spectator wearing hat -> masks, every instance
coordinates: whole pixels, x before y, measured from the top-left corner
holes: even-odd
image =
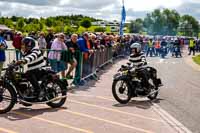
[[[21,32],[17,32],[13,39],[13,43],[12,44],[15,49],[16,53],[16,60],[20,60],[21,58],[21,44],[22,46],[21,42],[23,37],[22,38],[22,33]]]

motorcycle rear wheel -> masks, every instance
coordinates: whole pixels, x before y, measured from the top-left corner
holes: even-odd
[[[152,100],[156,99],[158,95],[158,92],[157,92],[153,94],[148,96],[149,99]],[[151,90],[155,91],[158,90],[158,87],[154,84],[153,79],[150,79],[151,83],[149,84],[153,85],[154,88]]]
[[[59,88],[60,88],[59,92],[61,96],[66,96],[67,95],[67,91],[64,85],[61,81],[57,80],[58,81],[49,81],[49,83],[53,84],[52,88],[53,87],[57,86],[58,87],[56,88],[53,88],[54,91],[52,93],[50,97],[53,99],[54,98],[58,97],[58,90],[56,89]],[[47,105],[53,108],[58,108],[64,105],[65,102],[67,98],[65,98],[67,97],[63,98],[59,100],[52,102],[47,103]]]

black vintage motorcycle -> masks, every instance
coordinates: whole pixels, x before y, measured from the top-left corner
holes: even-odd
[[[67,88],[66,83],[65,83],[58,78],[60,77],[56,75],[56,73],[44,68],[41,68],[41,71],[39,75],[41,75],[38,80],[39,85],[40,83],[41,92],[42,96],[38,97],[37,98],[34,94],[34,89],[31,84],[26,78],[26,74],[21,71],[22,67],[22,66],[17,65],[13,62],[9,64],[0,80],[0,114],[9,112],[14,106],[17,103],[23,104],[25,106],[30,106],[33,104],[46,104],[51,107],[53,108],[57,108],[62,106],[65,102],[67,97]]]
[[[157,78],[157,72],[155,69],[151,67],[141,68],[134,67],[129,65],[130,66],[124,66],[122,65],[117,74],[115,74],[113,78],[114,78],[112,86],[112,93],[114,97],[119,103],[124,104],[128,103],[132,97],[147,97],[151,100],[152,100],[156,99],[159,91],[159,87],[162,86],[161,79]],[[139,75],[139,71],[142,71],[144,68],[147,73],[148,79],[150,86],[148,89],[142,86],[144,86],[142,83],[142,79]]]

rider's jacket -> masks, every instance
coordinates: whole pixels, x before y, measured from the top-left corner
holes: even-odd
[[[27,66],[27,71],[41,68],[41,67],[45,66],[44,58],[42,52],[37,48],[33,48],[31,51],[25,54],[23,54],[23,60],[27,63],[28,67]]]
[[[143,52],[141,52],[137,54],[131,54],[129,58],[129,63],[130,61],[131,65],[141,67],[142,66],[146,66],[147,65],[146,58]]]

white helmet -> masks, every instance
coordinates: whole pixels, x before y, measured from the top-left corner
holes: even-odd
[[[141,51],[141,44],[137,43],[133,43],[130,47],[132,49],[136,49],[138,53],[139,52]]]

